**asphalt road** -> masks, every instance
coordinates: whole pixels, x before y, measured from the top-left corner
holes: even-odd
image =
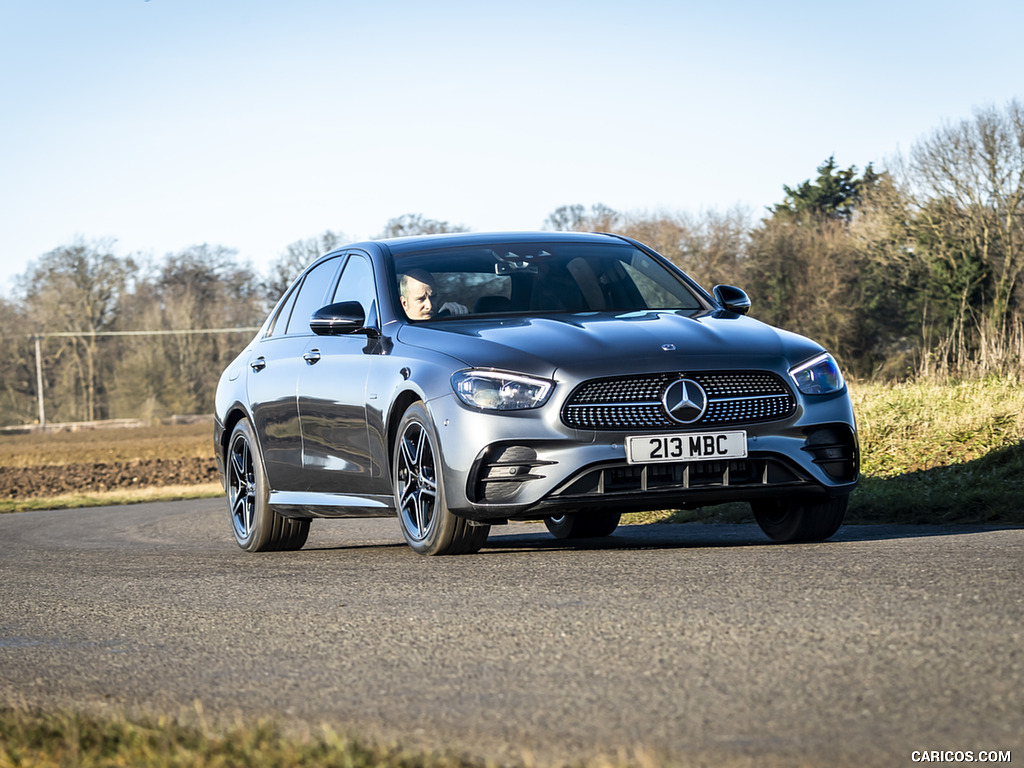
[[[404,546],[394,520],[315,521],[307,547],[297,553],[245,554],[232,543],[223,503],[219,500],[0,515],[0,694],[7,703],[177,715],[200,701],[206,718],[268,716],[417,745],[440,746],[502,761],[530,754],[541,763],[621,752],[709,765],[912,765],[913,750],[1010,750],[1024,760],[1024,529],[847,526],[831,543],[771,546],[755,526],[665,525],[625,527],[597,544],[567,546],[534,523],[496,528],[481,554],[451,558],[422,558]]]

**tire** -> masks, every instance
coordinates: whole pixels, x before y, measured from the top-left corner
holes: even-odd
[[[228,505],[232,530],[237,544],[243,549],[250,552],[296,550],[301,548],[307,540],[310,520],[286,518],[275,513],[269,505],[269,485],[251,423],[243,417],[231,433],[226,460]]]
[[[621,513],[604,511],[593,511],[576,514],[566,514],[561,516],[545,518],[544,522],[549,532],[557,538],[561,539],[572,538],[595,538],[610,535],[619,525]]]
[[[433,423],[423,403],[419,401],[412,404],[403,415],[399,424],[392,462],[392,482],[398,517],[403,534],[410,547],[419,554],[432,555],[470,554],[479,551],[486,541],[490,525],[473,525],[468,521],[451,514],[446,505],[438,442]]]
[[[751,506],[755,519],[762,530],[773,541],[784,543],[797,542],[822,541],[829,538],[836,533],[842,524],[848,504],[848,496],[842,496],[820,503],[800,503],[784,499],[771,499],[752,502]]]

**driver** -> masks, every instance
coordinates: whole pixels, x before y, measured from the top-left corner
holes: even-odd
[[[455,302],[446,302],[438,308],[438,302],[436,284],[433,276],[425,270],[419,269],[413,269],[402,275],[400,283],[400,302],[409,320],[428,320],[434,318],[440,313],[446,312],[451,315],[463,315],[468,314],[468,307]]]

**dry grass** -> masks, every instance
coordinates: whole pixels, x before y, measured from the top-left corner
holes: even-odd
[[[154,768],[220,768],[231,766],[254,768],[300,767],[333,768],[466,768],[485,765],[463,757],[361,742],[322,726],[317,733],[301,736],[285,733],[279,725],[266,721],[243,723],[224,729],[213,728],[199,718],[189,723],[170,718],[128,720],[122,717],[99,717],[78,713],[44,713],[0,707],[0,768],[63,768],[67,766]]]
[[[1024,437],[1024,387],[1012,380],[986,379],[949,384],[922,382],[890,384],[851,384],[851,393],[858,422],[862,451],[862,471],[866,476],[891,477],[911,472],[958,465],[978,459],[992,452],[1018,444]]]
[[[946,384],[923,382],[896,384],[856,384],[851,387],[860,433],[862,456],[862,481],[852,500],[849,519],[854,522],[966,523],[1024,523],[1024,390],[1015,380],[985,379]]]
[[[48,509],[73,509],[102,506],[110,506],[150,502],[169,501],[218,497],[224,495],[224,488],[218,482],[195,485],[171,485],[154,487],[118,489],[104,492],[59,494],[55,496],[21,499],[0,499],[0,513],[17,512]]]
[[[132,717],[116,714],[99,715],[65,711],[51,713],[0,705],[0,768],[124,768],[375,768],[582,768],[650,768],[682,765],[751,766],[749,756],[699,756],[682,762],[642,746],[618,749],[615,754],[582,758],[569,763],[540,759],[529,749],[512,747],[496,759],[346,734],[326,724],[287,726],[269,719],[239,720],[229,724],[211,725],[197,702],[192,710],[176,716]],[[809,763],[763,759],[757,764],[803,768]]]

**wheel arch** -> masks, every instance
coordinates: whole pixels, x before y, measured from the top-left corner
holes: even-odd
[[[426,401],[422,393],[412,389],[405,389],[394,398],[387,416],[386,425],[387,445],[386,443],[388,475],[391,473],[391,458],[394,454],[394,451],[398,428],[402,416],[413,402]]]
[[[225,414],[224,428],[218,448],[220,456],[224,463],[225,468],[227,465],[228,451],[230,446],[232,433],[239,422],[244,419],[248,419],[253,426],[253,437],[262,459],[262,447],[260,442],[260,438],[255,428],[255,424],[245,409],[240,404],[236,404]]]

